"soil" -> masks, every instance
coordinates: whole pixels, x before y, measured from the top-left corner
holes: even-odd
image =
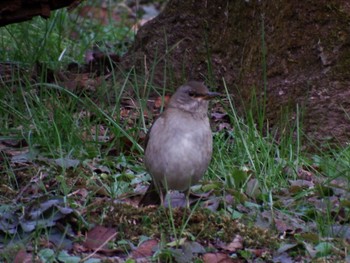
[[[148,75],[149,80],[160,86],[175,88],[189,79],[203,80],[223,91],[223,79],[233,96],[238,110],[243,116],[245,109],[254,106],[256,115],[266,115],[270,128],[281,131],[299,119],[310,141],[319,145],[344,144],[350,140],[350,109],[349,90],[350,78],[349,70],[350,58],[350,4],[348,0],[270,1],[223,1],[185,1],[171,0],[161,14],[141,28],[132,47],[120,61],[125,69],[135,67],[137,73]]]

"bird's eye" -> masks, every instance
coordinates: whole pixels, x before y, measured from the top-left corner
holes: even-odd
[[[188,93],[190,97],[193,97],[197,94],[195,92],[191,91],[188,92]]]

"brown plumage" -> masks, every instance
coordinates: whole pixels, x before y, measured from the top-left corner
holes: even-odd
[[[140,204],[144,206],[154,204],[160,204],[164,205],[164,198],[167,190],[177,190],[183,192],[188,192],[191,185],[197,183],[203,176],[207,169],[211,159],[212,151],[212,134],[207,114],[208,108],[208,101],[219,94],[214,92],[209,92],[208,88],[201,82],[191,81],[186,84],[178,88],[174,95],[172,96],[166,109],[153,124],[149,132],[145,152],[144,162],[147,170],[152,177],[152,181]]]

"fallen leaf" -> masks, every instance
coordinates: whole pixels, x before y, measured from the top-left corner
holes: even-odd
[[[55,159],[54,162],[59,166],[63,168],[76,168],[80,163],[80,161],[78,160],[66,158],[57,158],[59,159]]]
[[[227,263],[244,262],[242,261],[235,261],[226,254],[222,253],[207,253],[203,255],[203,259],[202,257],[204,263]]]
[[[182,238],[179,240],[177,240],[167,243],[167,246],[172,247],[176,247],[180,245],[183,245],[186,240],[186,238]]]
[[[34,258],[32,254],[31,253],[27,253],[25,249],[21,249],[21,250],[17,252],[16,256],[13,262],[16,263],[30,263],[34,262]]]
[[[136,259],[142,258],[149,257],[153,255],[154,251],[153,249],[158,245],[158,241],[157,241],[153,239],[149,239],[151,240],[147,240],[137,247],[131,254],[131,258]]]
[[[108,228],[101,226],[96,226],[88,232],[87,235],[84,245],[92,250],[100,249],[101,248],[108,249],[108,247],[106,243],[116,234],[116,230],[113,228]]]
[[[238,250],[243,249],[243,240],[242,236],[238,235],[236,235],[233,240],[233,241],[228,244],[221,247],[223,249],[228,251],[232,253],[232,252],[236,252]]]
[[[167,106],[170,99],[170,96],[169,95],[165,95],[162,99],[162,97],[157,97],[155,100],[154,104],[154,108],[157,109],[161,108],[162,104],[165,108]]]

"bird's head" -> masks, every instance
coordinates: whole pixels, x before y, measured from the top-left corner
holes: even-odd
[[[178,108],[185,111],[192,113],[202,113],[206,114],[208,109],[208,101],[220,95],[219,93],[215,92],[210,92],[207,87],[204,83],[196,81],[190,81],[184,85],[180,86],[171,98],[169,103],[169,107]]]

